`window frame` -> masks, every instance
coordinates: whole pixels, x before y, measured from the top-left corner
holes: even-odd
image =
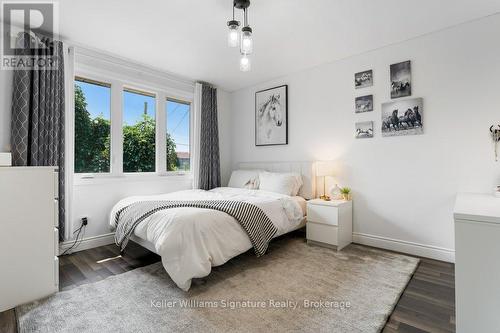
[[[185,98],[174,97],[170,96],[166,96],[164,100],[165,105],[163,111],[165,117],[164,121],[165,131],[166,134],[167,128],[167,109],[166,107],[169,100],[171,101],[189,105],[189,141],[190,167],[189,171],[182,170],[172,171],[167,171],[167,167],[166,162],[167,162],[166,153],[165,154],[164,163],[165,163],[164,167],[164,171],[168,174],[175,175],[184,175],[191,174],[193,169],[193,162],[192,153],[193,143],[192,145],[193,137],[193,129],[194,125],[193,108],[193,100],[188,100]]]
[[[75,74],[73,80],[72,89],[74,88],[76,81],[88,83],[106,87],[110,89],[110,103],[109,107],[110,117],[109,119],[110,123],[110,141],[109,172],[88,172],[78,173],[74,171],[74,174],[79,176],[78,178],[84,179],[88,178],[92,178],[98,175],[101,177],[110,177],[113,173],[113,166],[112,162],[114,153],[112,148],[113,136],[113,122],[112,111],[113,107],[112,92],[112,84],[110,81],[98,76],[81,76]],[[75,139],[76,127],[74,122],[73,127],[73,131],[72,135],[73,145],[76,149],[76,143]],[[74,112],[75,108],[74,101],[74,90],[72,90],[72,96],[73,104],[72,110],[73,114],[73,123],[75,119]],[[73,171],[75,164],[75,154],[73,154]]]
[[[176,179],[192,179],[193,161],[192,154],[194,117],[190,114],[190,127],[189,131],[190,141],[190,171],[167,171],[166,164],[166,143],[161,133],[166,133],[166,105],[167,99],[176,100],[190,104],[190,113],[193,110],[194,92],[187,92],[151,82],[141,82],[134,78],[102,70],[97,71],[86,66],[74,71],[72,88],[77,77],[93,81],[106,83],[111,85],[111,107],[110,114],[111,130],[110,173],[74,173],[73,177],[75,185],[128,181],[141,181],[156,180],[160,177],[176,177]],[[155,156],[155,172],[123,172],[123,93],[126,89],[134,90],[154,94],[156,101],[155,119],[156,123],[155,144],[156,149]],[[72,138],[74,144],[75,135],[73,131]],[[73,96],[75,91],[70,91]],[[74,112],[74,104],[71,111]]]
[[[139,87],[134,86],[126,84],[127,85],[122,85],[122,106],[121,110],[122,118],[121,127],[122,135],[122,171],[123,175],[127,176],[140,175],[153,175],[157,174],[159,165],[159,155],[160,153],[158,145],[158,125],[159,121],[158,112],[158,108],[160,103],[158,103],[158,93]],[[124,111],[123,107],[124,93],[126,92],[133,93],[145,96],[152,97],[155,99],[155,171],[151,172],[127,172],[123,171],[123,125],[124,127],[123,117]]]

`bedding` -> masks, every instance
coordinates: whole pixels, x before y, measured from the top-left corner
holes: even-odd
[[[189,290],[192,278],[199,278],[209,275],[211,267],[222,265],[230,259],[252,248],[252,244],[249,238],[238,222],[231,216],[221,211],[201,208],[184,207],[161,210],[146,218],[135,227],[133,235],[153,243],[157,253],[161,256],[163,265],[172,280],[183,290]],[[118,202],[113,208],[110,215],[110,224],[113,228],[115,223],[114,217],[119,210],[134,203],[144,201],[177,200],[227,200],[248,202],[257,206],[266,214],[277,229],[276,237],[299,227],[304,215],[299,203],[290,196],[266,191],[235,188],[217,188],[209,191],[197,190],[189,190],[153,196],[139,196],[126,198]]]
[[[228,185],[227,187],[236,188],[258,189],[259,183],[259,174],[262,170],[254,169],[241,169],[239,170],[234,170],[231,175]]]
[[[303,183],[301,175],[296,173],[280,173],[268,172],[264,171],[259,173],[259,189],[267,191],[279,193],[284,194],[291,196],[295,196],[298,194]]]
[[[303,216],[306,216],[307,212],[307,200],[300,196],[293,196],[292,199],[293,200],[300,206],[301,210],[302,210]]]
[[[248,236],[254,248],[256,255],[260,256],[264,255],[268,247],[268,244],[278,230],[264,212],[254,204],[242,201],[226,200],[187,200],[183,201],[175,200],[162,200],[158,201],[142,201],[134,203],[119,210],[115,216],[115,242],[123,252],[136,226],[145,219],[151,215],[161,210],[179,208],[194,208],[207,209],[221,211],[233,217],[241,226]]]

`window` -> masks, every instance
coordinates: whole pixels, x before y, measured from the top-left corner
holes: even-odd
[[[166,123],[167,127],[166,140],[166,147],[167,171],[190,171],[190,108],[191,106],[189,102],[179,101],[180,100],[167,99],[166,106]]]
[[[155,95],[150,93],[129,89],[124,89],[123,96],[123,172],[155,172],[156,122],[156,108]]]
[[[108,67],[108,63],[100,63],[96,58],[97,66],[76,66],[74,78],[75,115],[74,126],[70,126],[74,141],[74,184],[101,183],[158,179],[168,179],[159,177],[168,175],[179,177],[190,178],[191,162],[194,153],[190,146],[193,91],[190,86],[180,89],[171,87],[160,82],[157,75],[151,75],[145,72],[138,75],[135,70],[130,72],[125,65],[123,72],[113,74],[115,67]]]
[[[74,164],[75,173],[110,173],[110,120],[111,98],[111,85],[104,83],[77,77],[75,80],[74,94],[75,108],[74,113],[75,119],[75,139]]]

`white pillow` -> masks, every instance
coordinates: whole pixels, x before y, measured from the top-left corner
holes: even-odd
[[[297,195],[303,183],[301,175],[296,173],[282,173],[260,172],[259,175],[259,189],[272,192],[293,196]]]
[[[228,187],[237,188],[257,189],[259,184],[258,182],[259,178],[259,174],[262,170],[254,169],[250,169],[248,170],[242,169],[238,170],[234,170],[231,175],[228,185]]]

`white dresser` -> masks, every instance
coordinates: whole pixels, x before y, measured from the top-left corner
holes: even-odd
[[[0,312],[24,303],[38,299],[58,291],[59,266],[57,257],[58,253],[58,178],[57,167],[0,167]]]
[[[483,332],[500,332],[500,198],[496,198],[491,194],[484,194],[462,193],[457,196],[454,212],[455,226],[455,260],[456,328],[458,333]]]
[[[327,201],[319,199],[315,199],[307,202],[307,217],[306,232],[307,242],[309,243],[331,247],[335,247],[338,251],[352,242],[352,201],[345,201],[337,200]]]

